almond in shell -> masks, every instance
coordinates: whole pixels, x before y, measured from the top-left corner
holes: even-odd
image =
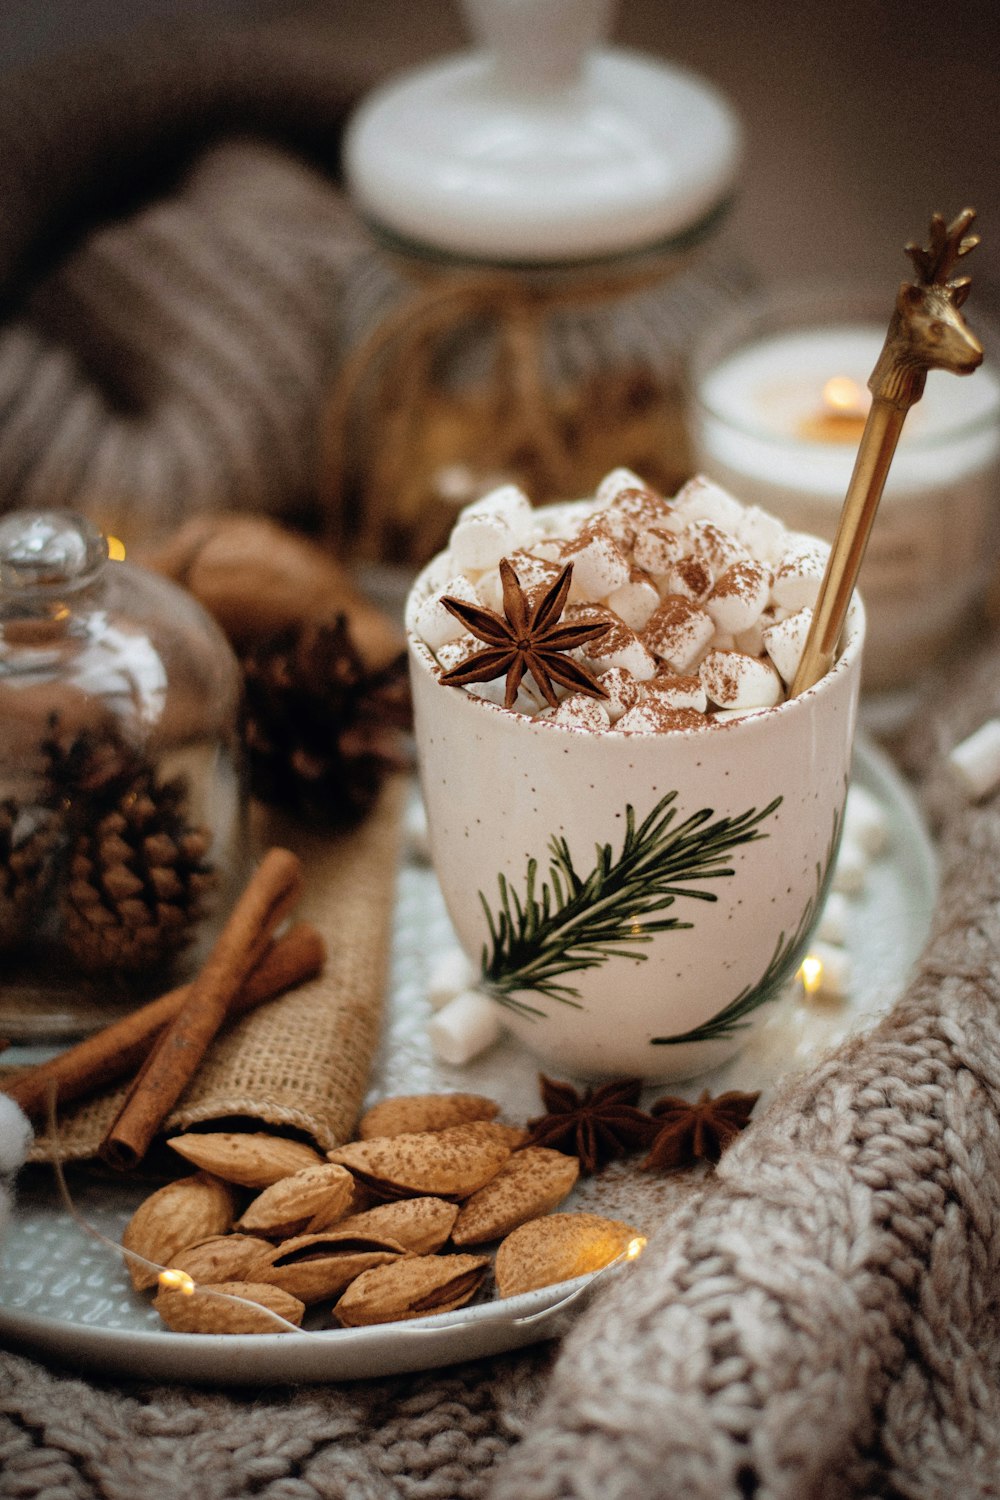
[[[295,1237],[271,1248],[252,1267],[253,1278],[281,1288],[307,1305],[332,1298],[341,1292],[358,1276],[369,1268],[395,1262],[408,1253],[399,1242],[384,1237],[364,1236],[338,1230],[323,1234],[308,1234]]]
[[[326,1163],[318,1166],[311,1166],[282,1179],[266,1189],[251,1201],[235,1227],[239,1230],[271,1239],[286,1239],[308,1230],[313,1220],[322,1216],[325,1222],[331,1222],[347,1213],[353,1205],[355,1186],[351,1173],[344,1167]]]
[[[623,1222],[588,1213],[564,1213],[531,1220],[512,1231],[501,1243],[496,1253],[495,1274],[499,1296],[505,1298],[602,1269],[626,1252],[640,1232]]]
[[[337,1226],[338,1232],[391,1238],[415,1255],[427,1255],[439,1250],[448,1239],[459,1211],[458,1204],[434,1197],[418,1197],[397,1200],[381,1204],[342,1220]]]
[[[359,1327],[400,1320],[407,1320],[453,1310],[467,1303],[481,1286],[489,1267],[489,1258],[481,1255],[456,1254],[408,1258],[365,1271],[351,1283],[334,1309],[334,1315],[344,1327]]]
[[[222,1233],[230,1227],[235,1209],[234,1193],[230,1186],[204,1173],[200,1173],[167,1184],[144,1200],[127,1224],[122,1236],[122,1247],[154,1263],[152,1268],[126,1257],[129,1273],[136,1291],[156,1284],[160,1268],[169,1266],[178,1252],[209,1237]]]
[[[199,1287],[191,1294],[176,1288],[160,1288],[154,1300],[154,1307],[168,1327],[178,1332],[222,1334],[252,1334],[290,1331],[269,1314],[273,1312],[290,1324],[300,1325],[305,1309],[303,1303],[282,1290],[267,1284],[243,1281],[230,1281]]]
[[[380,1101],[364,1114],[358,1124],[357,1133],[359,1140],[434,1131],[477,1120],[491,1121],[500,1112],[497,1102],[483,1096],[457,1093],[398,1096]]]
[[[511,1153],[506,1127],[488,1122],[473,1122],[436,1131],[376,1138],[349,1144],[327,1153],[331,1161],[347,1167],[379,1197],[433,1196],[454,1199],[466,1198],[494,1176]]]
[[[522,1223],[548,1213],[564,1200],[575,1184],[579,1174],[579,1160],[558,1151],[540,1147],[527,1147],[511,1156],[496,1175],[463,1203],[452,1231],[452,1239],[456,1245],[479,1244],[501,1238]]]
[[[301,1142],[263,1133],[190,1132],[169,1138],[167,1144],[192,1164],[224,1180],[247,1188],[260,1190],[309,1166],[322,1164],[324,1159],[315,1149]]]
[[[196,1283],[207,1283],[248,1279],[249,1269],[273,1248],[266,1239],[236,1233],[210,1237],[184,1249],[171,1258],[171,1267],[186,1272]]]

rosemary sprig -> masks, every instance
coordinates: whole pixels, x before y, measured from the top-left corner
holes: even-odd
[[[839,811],[834,817],[833,831],[824,864],[816,864],[816,892],[807,903],[794,932],[788,938],[783,930],[779,934],[773,955],[759,981],[754,985],[745,987],[728,1005],[706,1022],[682,1034],[651,1038],[651,1045],[672,1046],[688,1043],[727,1039],[750,1024],[748,1017],[761,1006],[774,998],[796,968],[815,921],[825,902],[834,868],[835,856],[839,843],[841,820]]]
[[[563,976],[597,967],[616,955],[642,960],[648,956],[636,950],[658,932],[683,929],[694,925],[675,916],[655,916],[672,906],[678,897],[713,902],[717,895],[692,885],[735,874],[724,858],[736,847],[768,836],[759,828],[781,803],[780,796],[759,812],[753,808],[736,817],[714,818],[714,809],[703,808],[675,826],[677,791],[667,793],[637,827],[633,806],[626,806],[626,829],[620,853],[615,857],[610,844],[597,845],[595,866],[585,878],[576,872],[565,836],[550,839],[548,877],[538,889],[538,860],[528,860],[523,900],[503,874],[498,875],[499,909],[494,915],[483,893],[479,893],[490,932],[482,954],[483,983],[498,1001],[526,1014],[545,1015],[544,1011],[514,997],[512,991],[531,990],[568,1005],[578,1005],[579,991],[563,980]]]

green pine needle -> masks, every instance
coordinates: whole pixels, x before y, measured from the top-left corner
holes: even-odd
[[[530,990],[579,1009],[579,991],[563,977],[598,967],[615,955],[643,961],[647,955],[637,950],[657,932],[688,929],[693,923],[655,914],[668,910],[678,897],[713,902],[717,895],[693,885],[734,875],[734,869],[724,861],[733,848],[768,836],[759,828],[783,801],[779,796],[760,812],[753,808],[738,817],[713,820],[713,809],[702,809],[675,826],[677,791],[667,793],[637,827],[633,806],[626,806],[626,829],[620,853],[615,858],[610,844],[597,845],[595,866],[585,878],[576,871],[565,836],[550,839],[548,878],[539,885],[537,859],[528,860],[523,900],[503,874],[498,875],[499,907],[495,913],[480,890],[489,936],[482,953],[483,982],[497,1000],[524,1014],[544,1016],[545,1012],[513,996],[512,991]]]
[[[816,892],[808,902],[793,933],[786,938],[784,930],[779,934],[773,955],[759,981],[743,990],[722,1010],[703,1024],[682,1034],[651,1038],[651,1045],[672,1046],[688,1043],[728,1039],[750,1024],[748,1017],[761,1006],[775,998],[796,968],[815,921],[825,902],[834,868],[841,827],[840,812],[834,814],[833,830],[824,865],[816,864]]]

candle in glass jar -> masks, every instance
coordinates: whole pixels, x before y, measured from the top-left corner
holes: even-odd
[[[985,589],[995,550],[998,462],[1000,454],[1000,381],[988,364],[968,379],[932,370],[923,399],[908,412],[861,573],[860,588],[870,615],[865,685],[884,689],[904,683],[949,640]],[[832,539],[850,479],[869,401],[866,383],[884,341],[888,310],[883,324],[861,320],[783,328],[738,340],[698,372],[691,434],[699,467],[742,499],[775,512],[792,527]]]

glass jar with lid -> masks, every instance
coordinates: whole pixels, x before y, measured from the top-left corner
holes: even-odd
[[[743,290],[743,269],[709,247],[734,192],[740,153],[740,129],[726,101],[705,81],[676,65],[602,44],[611,8],[606,0],[464,0],[475,48],[387,83],[363,102],[346,132],[345,167],[352,199],[376,239],[372,254],[357,257],[343,299],[341,364],[327,410],[323,480],[329,525],[370,560],[422,563],[445,541],[458,509],[501,481],[518,480],[536,503],[583,495],[612,467],[626,466],[668,491],[690,474],[681,393],[682,364],[694,332],[711,312]]]
[[[167,989],[193,972],[246,873],[246,791],[241,759],[239,668],[221,631],[190,595],[173,583],[109,555],[109,542],[88,520],[66,512],[14,512],[0,524],[0,1033],[15,1040],[70,1036],[91,1030],[143,999]]]

